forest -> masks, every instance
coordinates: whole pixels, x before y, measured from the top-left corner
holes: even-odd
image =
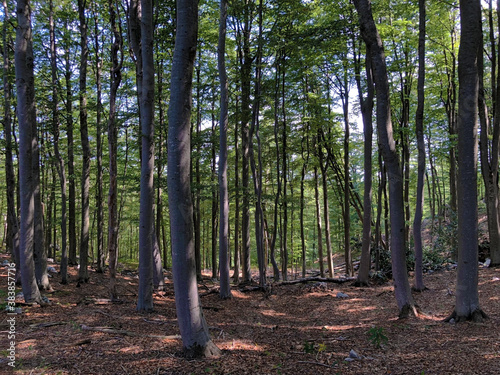
[[[497,374],[499,366],[500,220],[499,164],[500,148],[500,0],[426,1],[370,0],[127,0],[123,1],[3,0],[1,53],[3,64],[0,165],[0,237],[1,370],[22,374],[182,374],[202,373],[315,374]]]

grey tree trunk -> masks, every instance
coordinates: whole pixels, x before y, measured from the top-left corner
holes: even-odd
[[[110,298],[113,300],[118,298],[116,286],[116,270],[118,258],[118,241],[119,219],[118,210],[117,157],[117,142],[116,107],[116,98],[118,89],[121,82],[121,69],[123,61],[123,53],[118,54],[123,48],[123,43],[122,36],[116,21],[117,13],[118,9],[115,8],[115,4],[112,0],[108,0],[108,7],[110,18],[111,29],[113,34],[113,40],[111,48],[111,60],[112,64],[111,73],[111,81],[109,105],[108,134],[109,162],[109,173],[110,183],[108,197],[108,248],[109,260],[110,282],[109,286]]]
[[[32,124],[36,121],[35,110],[33,62],[31,19],[31,12],[29,0],[17,0],[17,18],[18,26],[16,32],[15,61],[17,100],[17,108],[19,127],[19,166],[21,213],[20,230],[20,260],[21,279],[24,298],[27,303],[37,302],[41,304],[41,297],[35,276],[33,253],[34,247],[35,192],[32,163],[33,155],[33,145],[36,141],[36,132],[34,135]]]
[[[322,180],[323,196],[323,212],[325,223],[325,238],[327,254],[327,266],[330,279],[334,277],[334,268],[332,254],[331,236],[330,225],[329,202],[328,197],[327,174],[327,165],[324,161],[324,155],[321,145],[318,149]],[[346,184],[345,190],[348,196],[349,187]],[[347,206],[349,203],[349,199],[347,195]],[[320,226],[322,222],[318,222]]]
[[[80,26],[80,41],[81,45],[79,101],[80,131],[83,156],[81,183],[82,215],[80,243],[80,264],[78,282],[88,282],[88,263],[89,241],[90,205],[89,193],[90,183],[90,172],[91,154],[88,133],[87,93],[86,83],[87,75],[88,48],[87,39],[87,22],[85,14],[85,0],[78,0],[78,7]]]
[[[103,147],[102,134],[103,130],[101,118],[102,114],[102,61],[100,56],[98,20],[98,16],[96,13],[94,17],[95,27],[94,45],[95,51],[95,71],[97,104],[96,117],[96,122],[97,136],[96,134],[97,152],[96,158],[97,166],[97,203],[97,257],[96,272],[100,273],[104,272],[105,263],[104,244],[104,214],[103,201],[104,197],[103,190],[103,159],[102,161]]]
[[[3,36],[3,79],[4,109],[3,122],[5,138],[5,171],[7,191],[7,248],[15,259],[16,267],[16,282],[20,276],[19,271],[20,264],[19,251],[19,221],[16,206],[16,178],[14,170],[12,148],[12,125],[11,102],[11,94],[12,86],[9,77],[9,73],[11,65],[10,56],[11,41],[7,39],[7,27],[10,21],[8,8],[6,0],[3,1],[4,11]]]
[[[140,18],[141,32],[141,44],[142,52],[138,59],[142,57],[142,71],[137,74],[142,77],[142,86],[140,102],[140,119],[142,143],[140,198],[139,257],[139,286],[137,310],[143,312],[149,312],[153,310],[153,255],[155,242],[154,207],[154,92],[154,65],[153,42],[153,0],[140,0],[142,13]]]
[[[67,268],[68,264],[67,247],[67,220],[66,211],[67,185],[65,168],[65,164],[59,148],[59,119],[58,110],[59,112],[58,93],[57,62],[56,57],[56,46],[54,22],[54,18],[53,1],[51,0],[49,4],[50,12],[49,16],[50,32],[50,44],[51,66],[52,90],[52,105],[54,145],[55,156],[57,160],[56,165],[61,187],[61,262],[60,271],[62,284],[67,284]]]
[[[415,281],[414,290],[423,291],[425,287],[423,280],[423,254],[422,231],[422,223],[424,196],[424,181],[426,157],[425,152],[424,129],[424,103],[425,97],[424,93],[425,77],[425,47],[426,25],[426,11],[425,0],[419,0],[419,60],[418,83],[417,92],[418,90],[418,102],[415,122],[418,153],[417,199],[416,204],[413,226],[413,230],[415,253]]]
[[[372,158],[373,128],[372,119],[374,91],[371,62],[369,52],[366,56],[365,68],[367,81],[366,86],[367,95],[364,99],[360,78],[361,68],[358,60],[356,60],[355,67],[357,89],[361,107],[363,124],[364,138],[364,195],[363,204],[364,208],[363,217],[362,247],[360,263],[356,285],[363,286],[368,284],[371,265],[371,234],[372,220],[371,216],[372,196]],[[380,246],[377,242],[375,246]],[[378,230],[376,234],[378,237]]]
[[[478,144],[477,140],[479,74],[478,73],[478,59],[481,55],[482,39],[481,14],[480,0],[460,0],[461,34],[458,61],[459,92],[458,115],[458,159],[459,163],[458,186],[458,260],[455,310],[448,319],[453,318],[457,321],[465,320],[482,321],[486,316],[479,305],[478,282],[478,223],[477,200],[477,160]]]
[[[323,258],[322,230],[321,209],[320,205],[319,192],[319,180],[316,165],[314,169],[315,191],[316,214],[317,222],[317,228],[318,232],[317,236],[318,244],[318,254],[320,273],[320,277],[325,277]]]
[[[201,306],[197,287],[193,229],[193,208],[189,174],[190,166],[190,123],[192,102],[191,93],[192,87],[193,65],[196,53],[198,22],[198,0],[177,0],[177,30],[172,69],[171,86],[171,96],[168,114],[169,122],[168,145],[168,182],[172,251],[173,273],[177,315],[184,348],[187,355],[191,357],[203,356],[211,357],[220,355],[220,351],[211,340]]]
[[[383,44],[373,19],[370,2],[366,0],[354,0],[358,12],[362,37],[366,44],[371,57],[376,88],[377,108],[377,124],[378,134],[383,156],[387,169],[389,185],[390,213],[391,239],[391,255],[395,294],[400,317],[404,317],[412,313],[417,314],[416,306],[411,293],[406,266],[405,221],[405,213],[403,199],[403,180],[392,129],[389,86]]]
[[[225,60],[226,42],[227,6],[228,8],[227,0],[221,0],[220,7],[219,40],[218,38],[218,67],[221,93],[220,104],[220,140],[219,163],[219,193],[220,199],[219,240],[219,256],[220,278],[220,298],[224,299],[231,298],[229,267],[229,200],[227,174],[228,163],[227,162],[228,150],[227,139],[228,117],[228,84]]]

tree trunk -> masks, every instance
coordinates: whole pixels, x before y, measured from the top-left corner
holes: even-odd
[[[139,19],[141,27],[141,54],[136,57],[142,59],[142,70],[138,74],[142,83],[140,103],[140,119],[142,146],[141,169],[139,243],[139,286],[137,310],[141,312],[149,312],[153,310],[153,256],[155,243],[154,206],[154,108],[154,80],[155,76],[154,67],[153,40],[153,0],[141,0],[141,15]]]
[[[121,68],[123,60],[123,53],[120,53],[119,59],[119,51],[122,51],[123,41],[116,20],[117,15],[114,2],[109,0],[108,7],[110,17],[111,29],[113,33],[113,40],[111,48],[111,59],[112,63],[108,127],[109,169],[109,174],[110,182],[108,198],[108,247],[109,259],[110,281],[109,288],[110,298],[113,300],[117,299],[116,278],[116,270],[118,258],[118,228],[119,224],[118,211],[117,159],[117,140],[116,109],[116,101],[117,91],[121,81]],[[150,227],[149,230],[154,230]]]
[[[458,159],[459,163],[458,186],[458,260],[456,294],[456,303],[454,311],[449,319],[453,318],[457,321],[465,320],[482,321],[486,316],[479,305],[478,282],[478,223],[477,200],[477,160],[478,86],[479,82],[478,63],[482,50],[481,6],[479,0],[469,1],[460,0],[461,35],[458,60],[459,94],[458,117]]]
[[[422,223],[424,196],[425,153],[424,128],[424,102],[425,98],[424,94],[425,76],[425,59],[426,11],[425,0],[419,0],[419,58],[418,85],[417,89],[418,93],[418,102],[415,121],[418,153],[417,197],[413,227],[413,231],[415,251],[415,282],[414,289],[420,291],[424,290],[425,286],[423,280],[423,254],[422,231]]]
[[[317,171],[317,167],[315,165],[314,169],[315,191],[316,214],[317,222],[317,226],[318,234],[317,232],[318,248],[318,255],[320,271],[320,276],[325,277],[323,258],[322,234],[322,227],[321,212],[319,194],[319,180]]]
[[[220,213],[219,226],[219,254],[220,276],[220,298],[223,299],[231,298],[230,280],[229,271],[230,266],[229,261],[229,200],[227,174],[227,170],[228,164],[227,160],[228,156],[227,135],[228,121],[228,82],[225,62],[227,17],[227,0],[221,0],[220,9],[219,34],[218,43],[218,68],[221,94],[220,103],[220,140],[219,163],[219,187],[220,205],[219,209]]]
[[[19,246],[19,224],[18,213],[16,207],[16,178],[14,170],[12,147],[12,126],[11,103],[11,93],[12,87],[9,77],[9,73],[11,65],[10,58],[11,41],[7,39],[7,28],[10,21],[8,8],[6,0],[3,1],[4,10],[3,35],[3,79],[4,109],[3,122],[5,138],[5,172],[7,192],[7,236],[6,240],[7,248],[14,258],[16,265],[16,282],[19,278],[20,261]]]
[[[365,100],[362,89],[360,76],[361,70],[359,59],[355,59],[355,67],[356,81],[362,114],[364,137],[364,197],[363,204],[364,208],[363,217],[362,247],[360,263],[356,284],[360,286],[364,286],[368,284],[371,265],[371,229],[372,183],[372,147],[373,128],[372,119],[374,92],[371,61],[369,52],[366,56],[365,68],[367,81],[367,95]],[[378,231],[376,228],[376,236],[380,238]],[[376,245],[378,249],[380,241],[376,241]],[[379,215],[377,222],[380,222]]]
[[[88,48],[87,41],[87,22],[85,14],[85,0],[78,0],[78,8],[80,24],[81,49],[80,72],[80,85],[79,102],[81,142],[83,154],[83,158],[81,182],[82,215],[80,245],[80,264],[78,282],[88,282],[89,277],[87,268],[88,264],[89,234],[89,213],[90,207],[89,198],[91,153],[90,149],[88,132],[87,95],[86,81],[87,75]]]
[[[318,148],[320,168],[321,168],[322,181],[323,195],[323,211],[325,223],[325,233],[327,256],[327,264],[329,276],[332,279],[334,275],[334,270],[332,254],[331,236],[330,227],[329,202],[328,197],[327,174],[327,166],[324,161],[322,146],[319,146]],[[347,195],[349,190],[348,186],[347,184],[345,190]],[[349,204],[349,200],[348,195],[347,198],[347,205]],[[321,225],[320,221],[318,225]]]
[[[171,80],[171,98],[168,112],[169,122],[168,147],[168,182],[174,282],[177,316],[185,352],[189,357],[202,356],[211,357],[220,355],[220,351],[211,340],[201,307],[197,286],[193,234],[193,208],[189,174],[190,164],[190,135],[191,97],[193,66],[196,50],[198,23],[198,0],[177,0],[177,28]]]
[[[97,148],[97,153],[96,157],[97,161],[97,195],[96,199],[97,211],[97,257],[96,272],[100,273],[104,272],[105,263],[104,244],[104,231],[103,184],[103,160],[102,162],[103,146],[102,135],[103,129],[101,120],[102,110],[102,84],[101,80],[102,74],[102,63],[99,52],[99,40],[98,17],[96,13],[94,20],[95,22],[95,60],[96,58],[95,66],[97,98],[96,123],[97,132],[96,136]]]
[[[58,113],[59,109],[58,96],[58,85],[57,70],[56,47],[54,21],[53,1],[51,0],[49,3],[50,12],[49,16],[50,32],[50,46],[51,66],[52,88],[52,119],[53,125],[54,147],[55,155],[57,160],[56,164],[61,186],[61,262],[60,271],[62,284],[67,284],[67,268],[68,264],[67,249],[67,232],[66,228],[67,224],[66,209],[66,201],[67,187],[65,167],[64,161],[59,149],[59,117]],[[54,259],[55,257],[55,248],[54,250]]]
[[[36,133],[32,132],[37,127],[32,125],[36,122],[34,91],[33,57],[31,23],[31,13],[29,0],[17,0],[17,18],[18,26],[16,32],[15,61],[18,118],[19,126],[19,168],[21,208],[20,237],[20,260],[21,279],[24,298],[27,303],[37,302],[41,304],[41,297],[35,276],[33,253],[34,249],[35,191],[35,180],[33,174],[33,146],[36,142]]]
[[[362,36],[368,47],[373,65],[374,81],[377,88],[376,92],[377,104],[377,122],[378,134],[384,160],[387,168],[389,184],[391,239],[391,248],[392,268],[395,293],[400,317],[408,316],[411,312],[416,313],[416,306],[411,293],[406,266],[405,221],[405,213],[403,199],[403,178],[393,136],[390,106],[390,96],[385,56],[382,42],[373,19],[370,2],[366,0],[354,0],[358,12]]]

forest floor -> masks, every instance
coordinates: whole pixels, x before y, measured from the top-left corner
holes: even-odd
[[[221,301],[216,293],[205,293],[217,285],[208,279],[200,286],[201,300],[213,340],[223,353],[219,359],[189,360],[182,356],[174,302],[173,285],[168,281],[165,293],[155,295],[155,313],[140,314],[135,311],[138,280],[135,272],[123,270],[119,278],[120,304],[109,304],[107,292],[108,276],[90,271],[90,282],[78,288],[76,282],[77,269],[70,268],[71,282],[66,285],[59,284],[57,273],[51,280],[55,291],[48,296],[52,303],[49,307],[21,306],[23,313],[16,315],[16,367],[12,370],[7,364],[8,347],[7,332],[9,328],[5,311],[0,314],[0,374],[149,374],[439,374],[500,374],[500,268],[480,268],[479,277],[480,302],[489,319],[480,324],[467,322],[455,324],[442,322],[453,311],[456,270],[444,270],[425,275],[425,282],[429,290],[414,295],[425,316],[398,321],[393,286],[389,283],[358,289],[350,284],[317,283],[275,286],[268,296],[258,291],[243,293],[233,285],[233,299]],[[6,290],[7,270],[3,266],[0,271],[0,287]],[[352,349],[360,358],[347,360]],[[0,262],[8,257],[2,254]],[[339,297],[339,291],[347,296]]]

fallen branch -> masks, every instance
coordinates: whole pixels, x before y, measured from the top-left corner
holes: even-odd
[[[354,281],[357,279],[353,277],[335,278],[331,278],[313,277],[309,277],[307,278],[303,278],[295,280],[288,281],[284,281],[274,284],[275,286],[286,285],[290,285],[302,283],[314,282],[327,282],[340,284],[348,282]]]
[[[332,365],[328,365],[323,363],[310,361],[299,361],[296,363],[300,363],[311,364],[321,366],[329,368],[330,368],[334,367]]]
[[[80,326],[82,330],[91,331],[113,334],[117,334],[122,335],[133,337],[146,337],[162,339],[179,339],[182,337],[179,335],[171,335],[167,336],[161,335],[142,335],[137,333],[124,330],[119,330],[108,327],[90,327],[83,324]]]
[[[207,296],[211,294],[215,294],[219,293],[220,289],[219,287],[214,287],[216,288],[209,289],[207,292],[200,294],[200,298],[201,297]]]
[[[30,324],[29,327],[34,329],[37,328],[42,328],[54,326],[63,325],[68,324],[65,322],[48,322],[46,323],[38,323]]]

